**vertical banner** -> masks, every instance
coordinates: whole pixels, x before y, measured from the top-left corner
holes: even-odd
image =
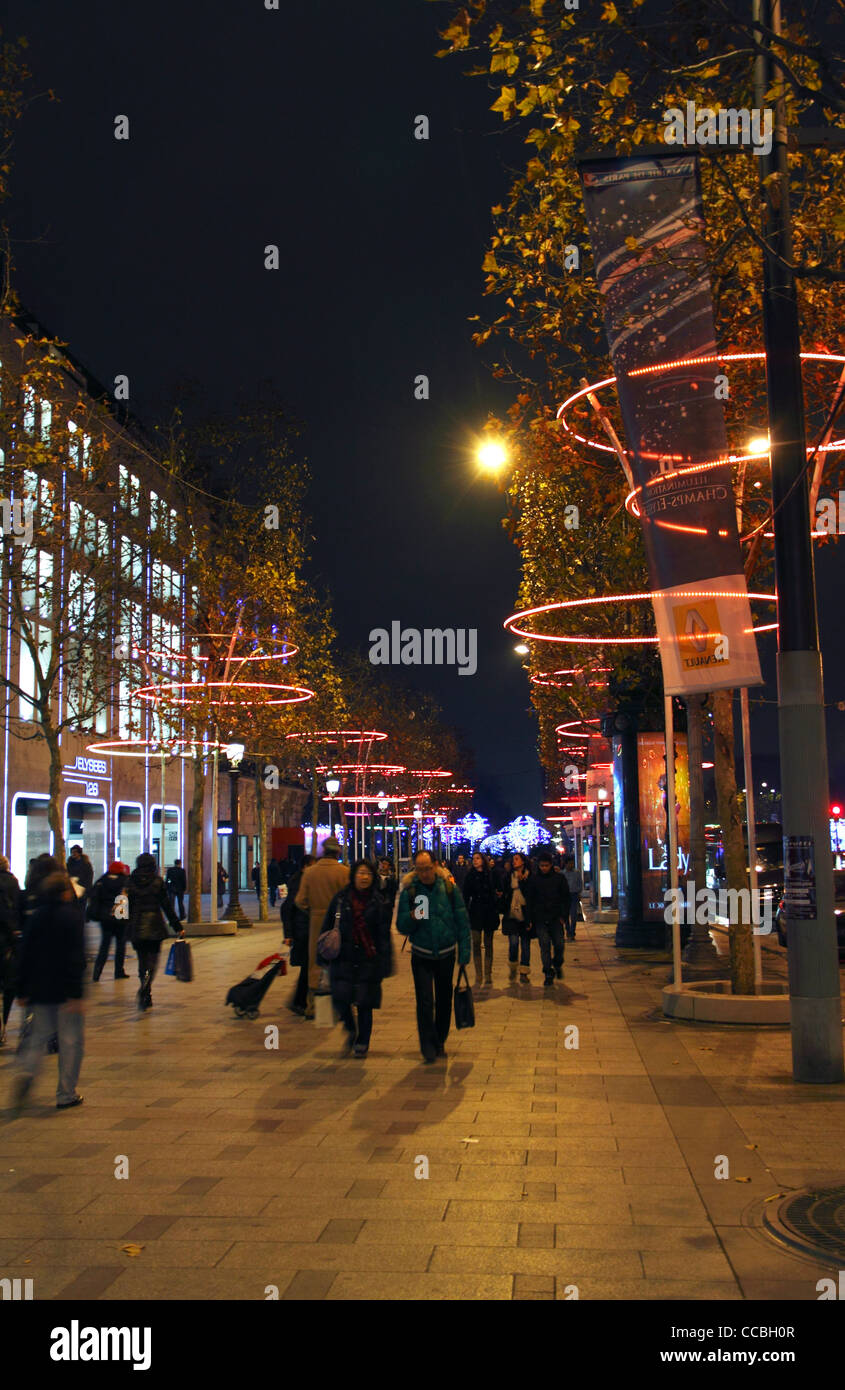
[[[643,896],[643,920],[664,922],[665,902],[664,891],[669,885],[669,829],[667,815],[666,745],[663,732],[637,734],[637,747],[639,770],[639,822],[640,826]],[[690,852],[689,777],[686,734],[674,734],[675,758],[675,813],[677,827],[679,876],[683,878],[688,871]]]
[[[716,351],[710,286],[704,259],[704,223],[696,156],[688,154],[581,162],[581,175],[598,285],[606,300],[605,319],[646,548],[666,695],[762,684],[737,530],[730,464],[714,462],[727,456],[727,439],[716,364],[693,360]],[[639,375],[637,370],[684,359],[685,366]]]

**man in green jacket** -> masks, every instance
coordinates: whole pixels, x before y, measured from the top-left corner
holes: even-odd
[[[446,871],[437,867],[428,851],[421,850],[415,855],[413,872],[403,876],[398,904],[397,930],[411,940],[412,957],[411,962],[416,995],[417,1019],[421,1050],[426,1063],[434,1062],[436,1056],[445,1057],[445,1042],[451,1022],[453,982],[456,950],[459,965],[469,964],[471,950],[471,939],[469,919],[460,892]]]

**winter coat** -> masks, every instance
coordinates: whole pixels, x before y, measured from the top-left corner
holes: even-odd
[[[16,958],[22,925],[23,894],[17,879],[10,871],[0,871],[0,993],[13,988],[16,975]]]
[[[569,911],[570,903],[570,891],[564,875],[553,870],[546,874],[539,870],[529,878],[523,891],[527,901],[531,923],[534,928],[544,927],[566,919]]]
[[[536,933],[531,923],[527,889],[530,877],[527,873],[520,879],[514,870],[508,877],[507,883],[503,884],[501,903],[504,913],[502,923],[502,932],[506,935],[527,935],[535,938]],[[515,889],[518,886],[525,901],[521,920],[511,916],[511,905]]]
[[[334,926],[336,915],[340,909],[338,924],[341,934],[341,949],[339,954],[330,964],[330,984],[332,996],[338,1003],[350,1003],[375,1009],[381,1006],[381,981],[392,973],[390,933],[390,906],[378,891],[371,888],[364,914],[365,924],[376,951],[375,957],[368,957],[364,949],[354,941],[351,887],[347,887],[333,898],[326,913],[321,930],[328,931]]]
[[[471,939],[469,918],[459,889],[452,884],[444,871],[438,867],[434,883],[430,887],[423,884],[414,871],[404,875],[401,881],[398,903],[397,930],[410,939],[413,953],[430,959],[448,955],[457,946],[459,964],[468,964],[471,956]],[[427,899],[427,913],[419,918],[416,914],[418,905],[416,901],[421,895]]]
[[[67,888],[67,875],[63,872],[50,875],[42,881],[19,951],[17,989],[18,996],[32,1004],[59,1004],[82,997],[85,960],[83,919],[78,909],[72,902],[64,901],[61,895]]]
[[[472,930],[490,931],[498,927],[499,913],[499,900],[496,895],[497,883],[489,869],[485,868],[479,870],[473,867],[469,871],[464,881],[463,895]]]
[[[288,892],[280,907],[280,916],[286,935],[292,942],[290,962],[293,967],[308,966],[309,915],[307,911],[297,907],[295,901],[300,886],[303,870],[298,870],[291,879],[288,885]]]
[[[271,859],[268,864],[267,873],[268,888],[278,888],[282,880],[282,872],[277,860]]]
[[[580,897],[583,890],[583,879],[581,873],[575,868],[565,870],[564,874],[572,897]]]
[[[182,867],[171,866],[166,870],[165,881],[166,886],[171,893],[180,897],[185,894],[187,887],[187,877],[186,870]]]
[[[120,932],[125,932],[128,922],[128,904],[118,904],[118,911],[127,912],[126,916],[115,915],[115,902],[122,895],[127,896],[128,875],[122,874],[107,874],[101,876],[93,886],[89,900],[87,912],[88,919],[99,923],[104,927]]]
[[[72,879],[76,879],[85,891],[82,897],[89,892],[92,886],[94,878],[93,866],[87,856],[83,854],[78,857],[71,856],[67,862],[67,874]]]
[[[335,895],[349,884],[349,868],[330,856],[324,856],[304,870],[301,882],[295,898],[296,907],[308,910],[310,917],[310,930],[312,934],[322,932],[322,924],[329,906]]]
[[[470,869],[471,865],[467,863],[460,865],[456,862],[453,867],[452,871],[456,884],[463,895],[465,881]]]
[[[155,870],[140,870],[136,868],[129,877],[126,884],[126,890],[129,901],[129,936],[133,946],[154,941],[162,941],[169,935],[165,923],[165,917],[177,935],[181,932],[182,926],[173,909],[163,880]]]
[[[378,875],[375,885],[377,889],[389,904],[392,911],[397,889],[397,880],[395,874],[391,874],[384,878]]]

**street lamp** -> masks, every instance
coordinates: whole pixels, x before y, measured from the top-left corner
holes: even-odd
[[[238,784],[245,747],[243,743],[231,742],[224,749],[229,765],[230,785],[230,811],[231,831],[230,854],[229,903],[227,909],[227,916],[236,922],[239,928],[251,928],[252,924],[239,902],[240,841],[239,832],[239,807]]]
[[[330,835],[334,836],[333,807],[333,799],[339,791],[340,787],[340,780],[335,775],[326,780],[325,785],[329,800],[329,821]]]
[[[506,449],[501,442],[493,438],[487,438],[480,443],[476,450],[476,459],[481,468],[492,473],[497,473],[506,464],[508,457]]]
[[[416,824],[416,850],[420,850],[420,832],[422,816],[422,811],[420,807],[416,807],[413,813]]]

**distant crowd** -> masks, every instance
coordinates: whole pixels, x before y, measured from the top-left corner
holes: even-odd
[[[391,861],[360,859],[350,866],[340,863],[341,845],[330,836],[319,859],[269,861],[267,879],[271,904],[281,895],[280,913],[291,961],[300,971],[289,1009],[306,1020],[314,1019],[316,996],[327,993],[344,1026],[347,1051],[358,1058],[366,1056],[384,979],[394,971],[391,923],[410,946],[420,1048],[426,1064],[444,1056],[451,1018],[455,970],[474,964],[474,986],[483,993],[493,985],[495,936],[501,931],[507,942],[508,985],[530,984],[533,942],[537,942],[545,989],[563,977],[565,939],[574,940],[581,910],[582,879],[572,858],[561,859],[548,850],[496,857],[478,852],[446,860],[421,849],[398,882]],[[83,1103],[77,1087],[84,1046],[85,920],[99,924],[101,938],[91,977],[96,983],[113,955],[115,980],[130,978],[124,967],[127,941],[135,948],[139,983],[136,1006],[142,1015],[152,1009],[152,989],[163,941],[184,934],[186,874],[179,860],[162,877],[152,854],[139,855],[134,870],[115,860],[98,880],[81,846],[73,845],[66,866],[45,853],[32,860],[23,888],[0,855],[0,1047],[15,999],[24,1009],[13,1082],[12,1109],[20,1110],[48,1051],[58,1053],[57,1109],[67,1109]],[[253,876],[258,891],[260,869]]]

